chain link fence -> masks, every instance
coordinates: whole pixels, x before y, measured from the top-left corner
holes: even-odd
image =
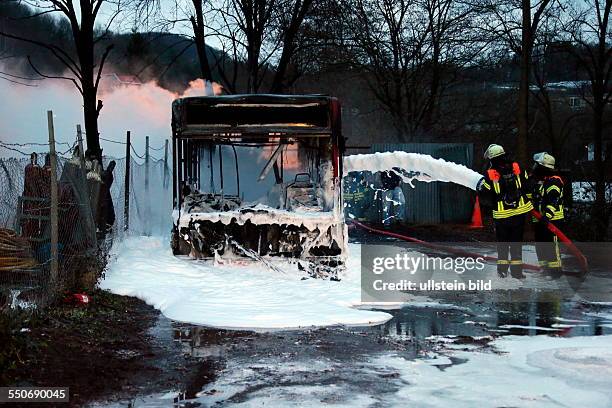
[[[93,288],[105,267],[112,244],[129,234],[146,235],[167,234],[171,221],[171,179],[168,158],[155,157],[146,153],[135,158],[104,158],[102,168],[95,162],[85,161],[77,152],[72,156],[66,156],[74,152],[72,145],[66,152],[58,153],[56,175],[54,180],[49,154],[40,145],[32,144],[39,154],[28,154],[15,146],[0,142],[0,309],[31,308],[45,306],[68,292],[74,292]],[[57,234],[57,271],[52,266],[54,257],[53,234]],[[57,201],[52,200],[52,181],[57,185]],[[52,224],[52,209],[57,208],[57,225]],[[130,200],[125,200],[126,192]]]
[[[126,234],[139,235],[167,235],[170,231],[172,206],[171,197],[172,187],[171,170],[167,159],[151,157],[148,166],[145,160],[140,160],[130,157],[128,214],[126,214],[125,192],[126,188],[126,158],[105,158],[105,169],[111,161],[115,161],[114,179],[110,191],[115,210],[115,220],[113,230],[118,239],[122,239]]]

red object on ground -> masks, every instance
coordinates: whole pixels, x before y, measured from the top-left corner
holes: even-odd
[[[482,216],[478,198],[477,196],[475,201],[470,228],[481,228],[483,227]]]
[[[553,224],[549,222],[545,221],[548,229],[554,234],[567,246],[570,251],[578,260],[584,273],[588,271],[588,262],[586,258],[582,253],[564,233],[557,227]],[[531,214],[541,222],[545,218],[541,213],[534,209],[532,209]]]
[[[88,295],[84,294],[74,294],[74,298],[76,299],[78,303],[85,304],[86,304],[90,303],[90,299]]]
[[[69,294],[64,300],[65,303],[68,303],[80,305],[86,305],[90,303],[91,299],[87,294],[80,293],[76,293],[74,294]]]
[[[475,258],[481,258],[487,261],[495,262],[498,258],[496,257],[483,255],[443,245],[432,243],[415,238],[387,231],[374,228],[353,220],[352,223],[368,231],[379,234],[389,236],[403,240],[416,243],[429,248],[456,255]],[[536,265],[528,264],[524,263],[523,266],[524,269],[529,270],[540,271],[542,268]]]

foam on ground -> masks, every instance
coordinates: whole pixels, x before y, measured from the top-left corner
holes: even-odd
[[[442,370],[424,360],[405,360],[398,356],[387,356],[376,359],[371,365],[377,370],[381,367],[400,373],[399,381],[407,384],[382,405],[397,406],[457,407],[494,406],[535,407],[610,407],[612,403],[612,390],[609,386],[612,382],[612,336],[582,337],[565,338],[544,336],[525,337],[508,336],[491,343],[498,352],[451,351],[448,356],[468,361],[447,367]]]
[[[304,275],[286,265],[284,274],[273,271],[260,264],[252,263],[245,265],[214,265],[210,262],[194,261],[173,256],[166,241],[158,237],[129,237],[114,246],[112,262],[99,286],[116,294],[138,297],[162,312],[168,318],[178,321],[221,328],[266,330],[341,325],[374,325],[384,323],[392,317],[388,313],[359,309],[352,307],[360,304],[359,247],[352,244],[346,274],[341,282],[318,279],[300,280]]]
[[[446,408],[501,407],[543,408],[574,407],[606,408],[611,406],[612,361],[611,336],[561,338],[545,336],[508,336],[489,343],[493,346],[477,350],[466,347],[475,345],[458,344],[460,350],[447,343],[455,338],[440,337],[438,341],[443,344],[440,352],[419,352],[416,359],[404,358],[406,352],[374,355],[366,361],[350,361],[301,356],[282,357],[265,355],[256,356],[255,361],[248,363],[229,360],[213,382],[206,385],[195,401],[207,405],[254,407],[275,406],[316,407],[326,403],[343,407],[365,406]],[[330,378],[320,373],[331,372],[332,379],[323,388],[320,383]]]
[[[287,263],[275,264],[276,271],[256,262],[215,265],[210,261],[200,261],[172,256],[168,240],[160,237],[141,237],[128,237],[123,241],[117,241],[113,248],[111,262],[99,287],[117,294],[138,297],[162,312],[166,317],[178,321],[220,328],[266,330],[343,325],[356,326],[381,324],[390,319],[392,315],[374,309],[399,309],[407,303],[414,307],[428,307],[459,308],[459,306],[434,301],[430,297],[414,294],[406,295],[402,302],[361,302],[360,271],[361,249],[359,244],[349,244],[347,267],[340,282],[317,279],[300,280],[306,275],[297,269],[296,265]],[[542,275],[529,273],[527,279],[522,281],[512,279],[496,280],[495,289],[508,290],[521,288],[540,289],[558,289],[556,281],[545,281]],[[495,264],[487,264],[483,272],[482,279],[497,279]],[[525,250],[526,259],[529,263],[531,251]]]

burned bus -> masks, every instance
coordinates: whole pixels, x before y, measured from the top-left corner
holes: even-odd
[[[187,255],[200,259],[223,259],[250,258],[267,263],[276,257],[296,259],[299,265],[321,275],[343,264],[347,236],[344,221],[341,183],[344,142],[341,132],[340,104],[336,98],[317,95],[233,95],[225,96],[180,98],[174,101],[172,107],[173,151],[173,221],[172,248],[175,255]]]

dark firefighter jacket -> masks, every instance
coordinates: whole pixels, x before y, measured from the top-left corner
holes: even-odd
[[[510,168],[498,169],[492,168],[487,171],[481,186],[481,193],[484,202],[492,205],[493,209],[492,214],[494,219],[503,219],[518,215],[524,214],[533,209],[533,204],[526,194],[528,193],[526,184],[528,177],[527,172],[522,172],[518,164],[514,162]]]
[[[537,181],[536,182],[532,190],[531,196],[535,209],[547,217],[548,220],[555,221],[564,219],[563,191],[564,183],[561,177],[556,175],[551,176],[546,176]]]

